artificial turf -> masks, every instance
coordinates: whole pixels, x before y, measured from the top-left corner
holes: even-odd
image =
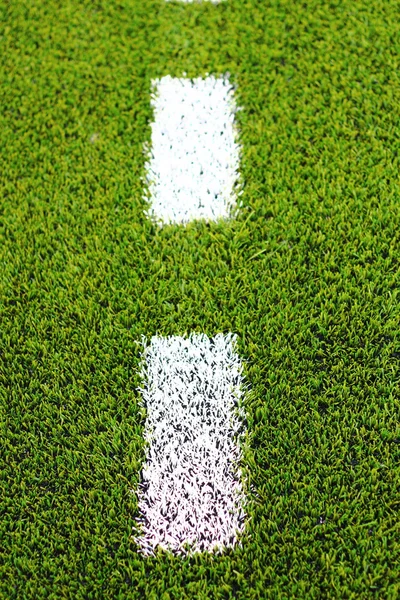
[[[399,156],[400,90],[398,0],[359,0],[228,0],[222,3],[178,4],[162,0],[0,1],[0,215],[0,598],[15,598],[282,599],[286,598],[393,599],[400,596],[399,259],[400,255]],[[148,559],[139,554],[131,534],[138,507],[135,493],[144,456],[143,431],[145,413],[138,392],[142,336],[192,333],[235,332],[251,390],[246,403],[249,436],[243,463],[250,491],[248,525],[241,546],[224,554],[180,558],[164,553]],[[143,144],[150,141],[151,80],[160,76],[228,74],[237,86],[243,191],[238,218],[228,222],[157,228],[145,217]]]

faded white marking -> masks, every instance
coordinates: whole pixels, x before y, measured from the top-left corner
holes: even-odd
[[[144,353],[143,372],[144,386],[141,390],[147,413],[145,428],[146,458],[138,494],[140,515],[137,526],[142,530],[135,538],[143,554],[150,555],[159,547],[180,554],[188,552],[211,551],[233,546],[244,527],[244,495],[239,464],[241,458],[240,439],[243,428],[243,408],[238,404],[244,392],[241,361],[235,349],[235,336],[219,334],[212,339],[203,334],[193,334],[188,338],[177,336],[152,338]]]
[[[234,123],[236,108],[232,87],[227,77],[208,76],[204,79],[198,78],[193,80],[167,76],[153,82],[152,104],[154,111],[151,140],[152,149],[146,164],[146,181],[150,204],[150,216],[160,223],[186,223],[195,219],[215,220],[228,217],[236,201],[239,164],[239,149]]]

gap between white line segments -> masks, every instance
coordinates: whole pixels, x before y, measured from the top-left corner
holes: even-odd
[[[239,147],[234,121],[237,109],[232,86],[227,76],[190,79],[166,76],[153,82],[152,104],[154,112],[154,120],[152,124],[151,151],[146,164],[146,183],[150,204],[149,215],[160,224],[176,223],[183,224],[195,219],[216,220],[230,216],[238,195]]]
[[[140,515],[136,522],[140,532],[134,537],[141,552],[151,556],[158,547],[180,554],[203,551],[221,550],[234,545],[244,528],[244,514],[245,497],[242,485],[240,439],[244,429],[244,410],[241,406],[241,399],[244,393],[241,361],[235,349],[235,335],[221,333],[210,339],[205,334],[192,334],[188,339],[179,336],[163,337],[154,336],[144,350],[142,376],[144,383],[141,391],[147,414],[145,426],[146,458],[138,493]]]

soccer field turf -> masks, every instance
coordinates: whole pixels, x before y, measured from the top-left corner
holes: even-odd
[[[398,0],[227,0],[220,2],[180,3],[158,0],[0,1],[0,492],[0,599],[128,599],[397,599],[400,595],[400,405],[399,401],[400,115],[400,6]],[[222,552],[178,556],[162,550],[144,557],[133,532],[139,512],[137,493],[146,454],[144,436],[146,413],[142,397],[143,337],[235,334],[248,392],[244,398],[246,433],[241,464],[247,516],[239,544]],[[155,81],[165,78],[230,78],[239,110],[235,115],[240,155],[240,194],[235,218],[160,226],[150,218],[146,189],[146,168],[154,111],[151,100]]]

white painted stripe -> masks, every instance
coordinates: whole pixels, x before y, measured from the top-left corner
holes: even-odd
[[[228,216],[235,203],[235,185],[238,179],[239,159],[239,150],[234,122],[236,109],[232,87],[227,77],[208,76],[204,79],[198,78],[193,80],[167,76],[153,82],[152,104],[155,119],[152,125],[152,151],[146,165],[146,179],[151,206],[150,215],[159,223],[186,223],[194,219],[216,220]]]
[[[235,348],[235,336],[219,334],[212,339],[203,334],[193,334],[188,338],[177,336],[152,338],[144,353],[143,372],[144,386],[141,390],[147,411],[145,438],[147,445],[146,458],[139,491],[139,508],[141,515],[137,522],[142,532],[135,538],[143,554],[151,555],[158,546],[179,554],[186,552],[185,545],[189,544],[190,552],[209,551],[233,546],[244,526],[244,495],[239,464],[241,457],[240,438],[243,427],[243,410],[238,403],[243,395],[242,365]]]

